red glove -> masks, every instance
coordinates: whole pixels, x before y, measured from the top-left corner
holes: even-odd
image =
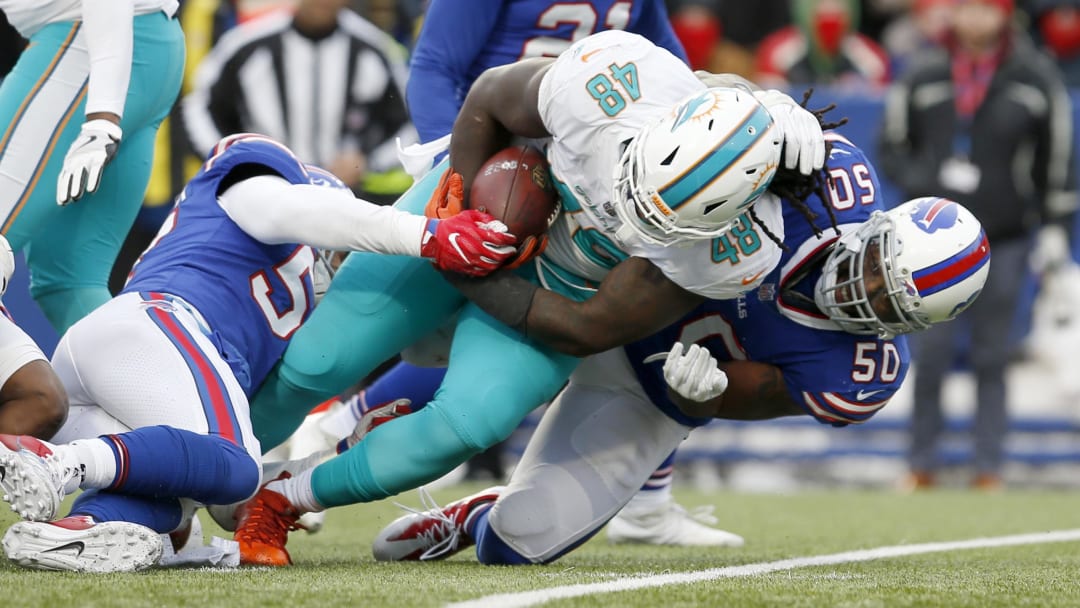
[[[465,210],[458,214],[441,220],[429,219],[421,247],[421,256],[432,259],[439,269],[474,276],[483,276],[497,269],[506,260],[516,254],[516,237],[506,231],[506,227],[488,214],[475,210]]]

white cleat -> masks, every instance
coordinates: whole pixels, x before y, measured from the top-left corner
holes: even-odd
[[[75,516],[52,522],[18,522],[9,528],[2,541],[4,551],[8,558],[19,565],[34,569],[96,573],[131,572],[145,569],[155,564],[162,554],[163,544],[161,536],[149,528],[134,523],[115,521],[96,523],[89,517]]]
[[[3,499],[10,504],[12,510],[25,520],[42,522],[54,519],[64,498],[78,488],[81,476],[76,469],[65,466],[54,452],[52,444],[29,436],[0,435],[0,490],[3,494]]]
[[[744,539],[739,535],[712,527],[718,520],[711,515],[712,507],[700,507],[691,512],[673,501],[669,501],[657,509],[647,510],[625,508],[607,523],[607,533],[609,544],[626,544],[630,543],[675,546],[711,546],[740,547],[744,545]]]

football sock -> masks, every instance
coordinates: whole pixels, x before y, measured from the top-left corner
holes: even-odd
[[[80,487],[84,489],[105,488],[112,484],[116,477],[117,465],[113,450],[107,441],[99,438],[72,441],[68,445],[57,446],[56,451],[63,461],[73,457],[81,466],[83,475]]]
[[[89,515],[97,522],[114,521],[124,521],[139,524],[150,528],[159,533],[168,533],[175,529],[181,521],[183,510],[179,499],[144,496],[131,496],[103,490],[88,490],[78,496],[72,506],[70,515]]]
[[[650,477],[642,487],[631,499],[624,508],[632,510],[655,510],[672,500],[671,488],[673,475],[674,451]]]
[[[399,362],[363,391],[361,402],[361,415],[370,409],[397,399],[404,398],[411,400],[413,408],[420,409],[433,399],[435,393],[446,374],[446,368],[427,368],[415,366],[405,362]]]
[[[102,437],[111,449],[116,463],[114,478],[108,488],[128,494],[147,496],[187,497],[204,504],[228,504],[246,499],[255,492],[259,484],[260,468],[244,448],[219,436],[201,434],[166,426],[154,426]]]
[[[309,468],[298,473],[293,477],[287,479],[275,480],[267,484],[266,489],[282,494],[294,507],[303,512],[317,512],[325,509],[316,499],[313,491],[311,478],[314,470]]]
[[[472,521],[465,531],[475,541],[477,558],[482,564],[491,565],[520,565],[533,563],[529,559],[517,552],[501,539],[491,526],[489,522],[490,510],[494,502],[477,508],[484,509],[481,513],[472,517]]]

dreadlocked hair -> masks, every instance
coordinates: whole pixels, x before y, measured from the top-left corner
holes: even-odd
[[[823,231],[815,222],[818,216],[805,201],[814,194],[824,203],[829,201],[828,189],[831,179],[829,175],[827,161],[831,153],[832,143],[826,140],[825,157],[827,162],[822,169],[805,176],[796,169],[778,168],[768,190],[795,207],[808,222],[816,236],[821,236]],[[848,119],[844,117],[835,122],[826,122],[825,115],[836,108],[836,104],[832,103],[823,108],[808,111],[816,117],[823,131],[834,129],[847,123]],[[788,247],[761,222],[751,206],[750,216],[772,241],[786,251]],[[830,204],[823,204],[830,218],[830,226],[839,234],[835,212]],[[805,109],[813,92],[812,88],[804,92],[800,106]]]

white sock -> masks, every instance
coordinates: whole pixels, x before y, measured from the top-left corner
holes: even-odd
[[[638,511],[651,511],[659,509],[673,500],[670,484],[660,488],[645,490],[639,490],[623,508]]]
[[[111,485],[115,480],[117,472],[116,461],[113,450],[107,441],[98,438],[73,441],[69,444],[57,447],[65,464],[81,470],[82,476],[80,487],[84,489],[105,488]]]
[[[295,507],[302,512],[314,512],[323,511],[324,507],[315,499],[311,481],[312,474],[314,469],[307,469],[288,479],[276,480],[269,483],[266,488],[281,494]]]

